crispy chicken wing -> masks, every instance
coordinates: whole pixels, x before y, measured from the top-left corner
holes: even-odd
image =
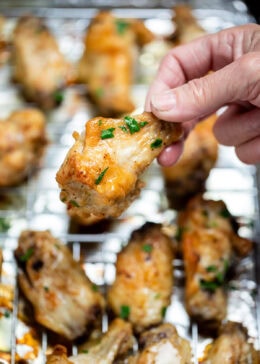
[[[250,241],[239,237],[234,231],[231,222],[231,216],[226,206],[223,201],[205,200],[200,196],[196,196],[189,203],[184,211],[179,214],[179,224],[181,231],[181,239],[185,269],[186,276],[185,291],[186,308],[189,314],[196,320],[205,324],[206,322],[208,328],[216,328],[226,316],[226,312],[227,300],[224,286],[226,281],[226,273],[233,256],[233,247],[232,243],[235,236],[236,243],[239,239],[241,247],[240,251],[244,253],[250,250],[252,245]]]
[[[35,102],[44,109],[48,109],[56,105],[61,99],[60,90],[73,81],[74,77],[72,67],[65,59],[60,51],[56,40],[42,20],[32,16],[24,16],[19,19],[16,27],[14,31],[13,43],[14,47],[13,65],[14,69],[14,80],[21,84],[24,95],[31,101]]]
[[[181,157],[175,165],[168,167],[162,167],[162,172],[165,180],[166,190],[170,205],[174,208],[178,209],[183,207],[191,197],[200,192],[204,191],[205,187],[205,183],[211,170],[214,166],[217,160],[218,154],[218,143],[214,136],[212,128],[216,118],[215,114],[196,125],[196,126],[189,135],[185,143],[183,153]]]
[[[110,117],[133,111],[134,105],[131,99],[131,86],[133,82],[134,70],[134,59],[137,51],[136,44],[144,44],[152,39],[152,34],[140,21],[119,19],[113,16],[112,12],[106,11],[101,11],[92,20],[87,31],[85,39],[85,51],[79,63],[79,77],[80,81],[86,84],[91,98],[95,103],[102,114]]]
[[[210,344],[206,348],[205,357],[201,363],[204,364],[256,364],[260,363],[260,359],[258,353],[254,349],[252,344],[248,342],[248,337],[246,329],[239,323],[235,322],[227,322],[221,329],[219,336]]]
[[[133,325],[136,332],[140,332],[146,328],[162,322],[166,309],[170,302],[173,286],[173,248],[171,239],[162,232],[162,228],[160,224],[147,223],[141,228],[133,232],[128,244],[118,255],[116,265],[116,277],[115,281],[108,291],[108,304],[116,315],[129,320]]]
[[[117,217],[124,211],[139,194],[143,184],[139,178],[141,174],[159,154],[165,146],[170,144],[181,136],[181,127],[177,124],[160,121],[150,113],[144,113],[133,117],[127,116],[123,119],[117,119],[98,117],[91,119],[86,123],[85,130],[81,135],[74,133],[75,142],[68,153],[56,176],[57,181],[61,189],[60,199],[66,203],[69,215],[77,219],[84,224],[89,224],[106,218]]]
[[[175,327],[170,324],[166,323],[154,328],[149,330],[141,334],[140,339],[141,352],[135,356],[129,359],[128,364],[192,364],[191,348],[189,342],[185,339],[180,337]]]
[[[15,185],[21,182],[37,167],[38,167],[46,145],[47,140],[45,126],[45,117],[41,112],[35,109],[24,109],[12,113],[7,119],[0,122],[0,186],[2,187]]]
[[[54,352],[49,356],[47,360],[47,364],[72,364],[70,363],[79,364],[112,364],[117,357],[123,354],[128,352],[133,346],[133,342],[132,329],[130,324],[120,319],[115,319],[110,325],[108,330],[101,339],[100,343],[90,348],[85,352],[68,358],[65,348],[59,345],[55,347]]]
[[[86,331],[88,324],[97,319],[102,312],[104,304],[104,300],[100,293],[95,291],[92,284],[85,274],[79,263],[73,260],[71,253],[68,248],[55,238],[47,231],[32,231],[28,230],[21,233],[18,247],[15,252],[15,255],[20,268],[18,277],[19,281],[19,286],[26,297],[33,305],[35,318],[37,322],[51,330],[71,340],[80,336]]]

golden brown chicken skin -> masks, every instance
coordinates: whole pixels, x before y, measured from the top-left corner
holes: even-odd
[[[79,80],[87,85],[88,92],[91,98],[95,103],[100,113],[106,116],[115,116],[133,111],[134,105],[131,96],[131,87],[133,83],[134,71],[134,60],[137,50],[136,44],[142,45],[152,40],[152,33],[139,21],[119,19],[113,16],[111,12],[101,11],[92,20],[87,30],[85,41],[85,51],[79,63]]]
[[[253,347],[252,343],[248,342],[248,337],[246,329],[240,323],[234,322],[227,322],[221,329],[219,334],[217,338],[212,343],[207,346],[205,351],[205,355],[202,361],[199,361],[203,364],[217,364],[221,363],[226,364],[256,364],[260,363],[259,353],[257,353]]]
[[[216,116],[215,114],[197,124],[190,134],[185,142],[183,154],[175,165],[161,168],[165,181],[166,191],[170,206],[176,209],[183,208],[190,198],[196,194],[205,190],[205,184],[210,172],[215,165],[218,157],[218,144],[212,130],[213,125],[216,120]]]
[[[120,356],[128,352],[132,348],[133,344],[132,328],[130,324],[120,319],[115,319],[110,325],[108,330],[101,339],[100,343],[77,355],[73,356],[67,357],[67,353],[65,348],[60,345],[56,346],[53,352],[47,359],[47,364],[72,364],[70,363],[79,364],[112,364],[118,356]]]
[[[184,338],[180,337],[175,327],[168,323],[166,323],[159,326],[149,330],[141,334],[139,342],[141,350],[138,354],[128,360],[128,364],[192,364],[192,359],[190,343]]]
[[[72,340],[82,335],[86,330],[89,324],[98,318],[102,312],[104,305],[104,300],[100,293],[93,289],[93,285],[88,278],[78,262],[74,261],[71,253],[69,249],[47,231],[34,231],[28,230],[20,234],[18,247],[15,252],[16,259],[20,268],[18,278],[20,288],[25,296],[31,303],[34,309],[35,320],[45,327],[61,335],[70,340]]]
[[[84,224],[90,224],[106,218],[117,217],[124,211],[139,194],[143,183],[139,178],[142,173],[160,153],[165,146],[170,144],[181,136],[181,128],[178,124],[163,122],[159,120],[150,113],[144,113],[136,116],[127,116],[122,119],[117,119],[98,117],[91,119],[86,123],[85,130],[81,135],[74,133],[75,142],[69,151],[62,165],[56,175],[56,179],[61,189],[60,199],[67,204],[67,210],[70,216],[75,218]]]
[[[166,309],[170,302],[173,286],[173,248],[171,239],[162,232],[162,228],[160,224],[147,223],[139,229],[133,232],[129,242],[118,255],[116,265],[116,276],[115,281],[110,288],[108,292],[108,305],[113,310],[114,314],[130,321],[133,325],[136,332],[140,332],[149,327],[158,324],[162,322]]]
[[[24,181],[40,164],[45,148],[47,142],[46,129],[46,123],[44,115],[39,110],[33,109],[25,109],[23,110],[15,111],[6,119],[0,121],[0,186],[4,187],[16,185]]]
[[[222,320],[226,317],[227,301],[225,286],[227,282],[226,275],[229,266],[230,266],[234,253],[232,242],[233,237],[242,244],[241,250],[248,252],[251,248],[251,242],[246,239],[240,238],[234,231],[231,222],[231,216],[226,206],[223,201],[206,200],[199,196],[195,196],[189,203],[184,211],[179,214],[179,225],[181,233],[181,240],[183,255],[186,278],[185,283],[185,299],[187,311],[192,318],[196,320],[209,329],[216,329],[220,324]]]
[[[45,24],[44,21],[33,16],[24,16],[19,19],[14,31],[13,42],[14,51],[13,60],[13,64],[14,80],[19,83],[26,98],[31,101],[35,102],[41,107],[45,109],[49,109],[59,103],[62,96],[60,91],[74,80],[74,72],[71,66],[65,59],[59,49],[58,43]]]

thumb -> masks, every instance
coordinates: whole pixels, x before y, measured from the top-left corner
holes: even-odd
[[[163,120],[181,122],[193,119],[200,119],[216,111],[221,107],[229,103],[239,101],[248,101],[257,106],[260,106],[260,86],[259,77],[260,72],[256,72],[256,67],[260,71],[260,54],[252,53],[243,56],[236,61],[221,69],[204,77],[192,80],[182,86],[155,94],[151,96],[151,111],[159,118]]]

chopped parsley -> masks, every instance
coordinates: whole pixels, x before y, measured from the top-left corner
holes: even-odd
[[[166,314],[167,307],[162,307],[161,311],[161,315],[163,319],[164,318]]]
[[[59,104],[63,102],[64,98],[64,93],[62,91],[58,90],[53,94],[55,95],[53,95],[55,102]]]
[[[105,139],[114,138],[114,132],[115,128],[107,128],[109,129],[105,129],[101,131],[101,139]]]
[[[130,307],[126,305],[122,305],[120,308],[120,318],[125,319],[127,319],[129,317],[130,313]]]
[[[102,119],[98,120],[98,125],[101,126],[102,124],[102,120],[100,120]]]
[[[9,318],[10,316],[10,312],[6,310],[5,309],[4,316],[5,318]]]
[[[115,20],[116,30],[119,35],[123,35],[126,31],[129,26],[129,25],[130,24],[125,21],[121,19],[117,19]]]
[[[85,349],[81,351],[81,353],[88,354],[90,352],[86,349]]]
[[[222,271],[218,270],[218,267],[214,265],[209,265],[211,266],[206,267],[206,271],[215,273],[215,277],[211,280],[209,280],[201,279],[199,283],[201,288],[208,291],[212,293],[214,293],[216,289],[224,285],[225,281],[225,277],[229,266],[229,262],[226,258],[223,263],[223,269]]]
[[[108,167],[104,169],[96,179],[95,182],[96,185],[100,184],[103,178],[109,167]]]
[[[130,132],[130,134],[133,134],[140,131],[140,129],[144,127],[144,126],[148,124],[149,123],[145,121],[141,122],[138,122],[137,120],[130,116],[126,116],[125,118],[124,116],[124,120]]]
[[[27,249],[27,251],[18,259],[22,262],[27,262],[33,254],[34,253],[34,249],[31,247]]]
[[[226,209],[228,208],[224,208],[219,212],[221,213],[219,213],[221,217],[226,218],[230,218],[231,216],[230,212]]]
[[[153,249],[153,246],[149,244],[145,244],[142,246],[142,250],[147,253],[151,253]]]
[[[156,293],[154,297],[155,299],[159,299],[161,296],[161,294],[160,293]]]
[[[74,200],[70,200],[69,202],[72,206],[76,207],[80,207],[81,206],[77,203],[78,202]]]
[[[98,290],[98,288],[96,284],[92,284],[92,290],[95,292],[99,291]]]
[[[152,150],[158,148],[162,146],[162,139],[155,139],[154,142],[152,142],[150,146]]]
[[[99,87],[99,88],[95,90],[95,94],[97,98],[99,98],[103,97],[104,93],[104,89],[101,87]]]
[[[217,266],[213,265],[209,265],[211,266],[206,267],[206,271],[209,272],[216,272],[218,270]]]
[[[4,217],[1,217],[0,220],[0,232],[5,232],[9,229],[11,225],[9,221]]]
[[[216,289],[222,286],[223,282],[221,282],[216,279],[212,280],[213,281],[209,281],[202,279],[201,279],[199,283],[200,283],[200,287],[204,290],[211,292],[209,293],[213,293],[217,290]]]
[[[45,286],[44,287],[45,292],[49,292],[49,287]]]
[[[126,127],[124,126],[119,126],[119,127],[123,132],[127,133],[128,131]]]

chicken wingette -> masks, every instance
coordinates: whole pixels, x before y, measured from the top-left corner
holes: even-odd
[[[206,348],[204,357],[202,361],[199,362],[202,364],[259,364],[260,362],[260,357],[258,352],[254,349],[253,344],[249,342],[248,337],[247,330],[243,327],[241,323],[233,322],[227,322],[221,329],[219,334],[217,338],[210,344]]]
[[[26,98],[30,101],[36,102],[41,107],[45,109],[49,109],[55,106],[61,101],[62,97],[61,90],[68,85],[74,80],[74,72],[71,65],[67,61],[61,52],[56,40],[42,19],[32,16],[22,16],[18,21],[14,30],[13,41],[13,79],[21,85],[21,89]]]
[[[70,340],[72,340],[84,334],[87,329],[89,324],[94,322],[102,313],[104,305],[104,300],[100,293],[95,290],[93,285],[87,277],[79,262],[74,261],[70,250],[57,239],[53,237],[51,233],[47,231],[34,231],[28,230],[21,233],[15,255],[19,268],[18,280],[20,288],[25,296],[31,303],[34,309],[35,320],[45,327],[61,335]]]
[[[216,329],[226,316],[227,303],[227,299],[225,286],[227,282],[226,278],[226,274],[235,252],[245,256],[250,250],[253,244],[248,239],[240,238],[234,230],[231,216],[226,206],[223,201],[206,200],[200,195],[192,199],[188,204],[185,210],[180,213],[178,221],[181,234],[181,243],[182,247],[185,271],[185,298],[187,311],[193,319],[199,321],[203,325],[209,329]]]
[[[68,357],[66,350],[63,346],[59,345],[56,346],[52,354],[48,356],[47,360],[47,364],[72,364],[70,363],[79,364],[112,364],[118,356],[120,356],[129,351],[133,346],[133,342],[132,329],[130,324],[120,319],[115,319],[110,325],[108,330],[101,339],[100,343],[93,346],[81,353],[77,355]]]
[[[85,38],[85,50],[79,63],[79,80],[86,84],[88,92],[91,98],[95,103],[100,113],[106,116],[115,116],[124,113],[128,113],[134,110],[134,105],[131,96],[131,87],[133,83],[135,58],[137,50],[137,44],[142,45],[152,40],[153,37],[151,33],[140,21],[134,20],[127,20],[116,18],[110,11],[100,11],[92,20],[87,30]]]
[[[75,142],[68,153],[56,176],[57,181],[61,189],[60,200],[67,204],[67,210],[70,216],[75,218],[84,224],[90,224],[106,218],[117,217],[130,205],[133,200],[139,196],[141,187],[145,184],[139,179],[141,174],[159,154],[165,146],[170,144],[182,136],[181,127],[177,124],[160,121],[150,113],[145,112],[139,115],[126,117],[119,119],[96,117],[88,121],[82,134],[74,133]]]
[[[170,206],[176,209],[183,208],[190,198],[196,194],[205,190],[205,184],[210,172],[215,165],[218,157],[218,144],[212,130],[213,125],[216,120],[216,116],[215,114],[200,122],[196,126],[191,132],[185,142],[183,154],[175,165],[168,167],[161,167],[162,172],[165,180],[166,191]]]
[[[46,130],[46,122],[43,113],[35,109],[25,109],[23,110],[15,111],[6,119],[0,121],[0,187],[5,187],[18,184],[24,181],[40,164],[41,158],[43,155],[47,141]]]
[[[185,338],[180,337],[175,327],[168,323],[166,323],[159,326],[144,332],[140,336],[139,342],[141,350],[136,356],[130,357],[127,363],[130,364],[191,364],[192,362],[191,347],[189,342]]]
[[[161,224],[147,223],[139,229],[133,232],[128,243],[118,255],[116,265],[116,277],[114,282],[108,292],[108,305],[116,315],[129,320],[133,325],[135,331],[140,332],[153,325],[160,324],[163,320],[167,307],[170,303],[173,286],[173,259],[174,255],[172,242],[170,238],[163,233]]]

